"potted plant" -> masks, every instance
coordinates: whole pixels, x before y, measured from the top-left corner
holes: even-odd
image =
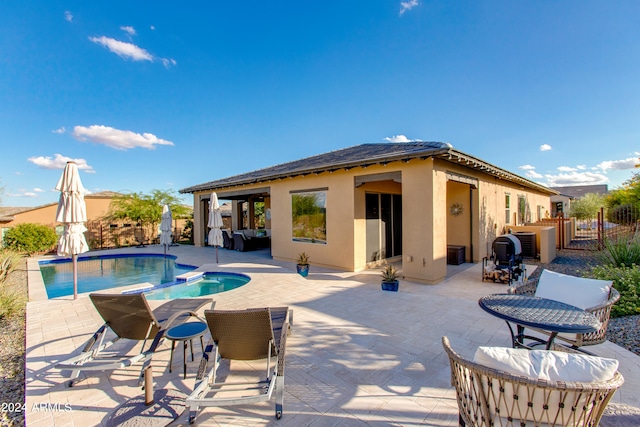
[[[399,282],[398,279],[398,272],[397,268],[390,264],[382,270],[382,282],[381,284],[382,290],[389,291],[398,291]]]
[[[304,252],[303,252],[298,255],[296,268],[298,273],[303,277],[307,277],[307,276],[309,272],[309,256]]]

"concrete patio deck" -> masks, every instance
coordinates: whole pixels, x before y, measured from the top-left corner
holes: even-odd
[[[479,345],[509,346],[510,338],[505,323],[481,310],[477,303],[479,296],[506,290],[504,285],[481,281],[481,264],[449,266],[447,279],[436,285],[425,285],[401,280],[399,293],[380,290],[379,271],[345,272],[313,266],[307,280],[295,273],[295,264],[273,261],[266,252],[242,253],[220,249],[220,263],[216,265],[214,248],[198,248],[180,245],[169,250],[182,263],[200,266],[203,271],[230,271],[248,274],[253,279],[243,287],[213,296],[219,309],[289,305],[294,311],[294,330],[287,342],[285,405],[282,420],[274,420],[274,402],[227,408],[209,408],[199,414],[196,424],[216,426],[258,425],[299,426],[456,426],[458,418],[455,392],[451,387],[448,361],[440,343],[445,334],[459,353],[470,357]],[[143,393],[137,385],[139,367],[89,376],[73,388],[65,387],[66,374],[52,367],[78,349],[102,323],[87,295],[47,300],[37,262],[33,259],[29,264],[30,301],[27,306],[26,375],[26,418],[28,427],[105,425],[115,407]],[[640,406],[640,357],[607,341],[590,349],[594,354],[618,359],[625,383],[613,398],[614,402]],[[188,394],[192,389],[199,359],[189,363],[187,380],[182,377],[182,355],[176,352],[173,373],[167,371],[171,343],[166,340],[153,360],[155,390],[174,389]],[[119,250],[128,253],[163,253],[160,245]],[[186,424],[186,417],[182,416],[175,425]],[[194,341],[195,350],[200,353],[200,345]]]

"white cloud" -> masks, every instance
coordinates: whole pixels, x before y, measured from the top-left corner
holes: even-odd
[[[159,58],[160,60],[166,68],[170,68],[171,66],[175,66],[177,63],[174,59],[168,58]]]
[[[133,26],[121,26],[120,29],[125,32],[132,36],[137,34]]]
[[[544,175],[547,182],[550,187],[560,186],[583,185],[593,185],[604,184],[608,182],[609,178],[605,175],[599,173],[589,172],[574,172],[568,173],[563,173],[555,175],[550,174]]]
[[[89,40],[97,44],[100,44],[121,57],[131,59],[135,61],[153,61],[153,56],[148,51],[133,44],[120,41],[104,36],[99,37],[89,37]]]
[[[82,126],[74,126],[73,136],[80,141],[84,142],[89,141],[94,143],[103,144],[112,148],[120,150],[126,150],[138,147],[150,149],[155,149],[155,145],[167,145],[174,146],[173,142],[167,140],[161,139],[150,133],[137,133],[126,130],[121,130],[106,126],[100,125],[93,125],[88,127]]]
[[[550,145],[546,144],[542,144],[539,148],[540,151],[548,151],[552,150],[552,147]]]
[[[152,31],[155,30],[155,26],[153,25],[151,25],[150,28]]]
[[[640,160],[637,157],[627,158],[627,159],[611,161],[604,161],[596,166],[603,171],[612,170],[624,170],[635,169],[636,165],[640,164]]]
[[[579,170],[586,170],[587,168],[587,166],[585,165],[578,165],[575,167]]]
[[[52,132],[57,134],[61,134],[65,133],[66,130],[64,126],[63,126],[58,129],[52,131]]]
[[[42,189],[36,187],[36,188],[33,189],[33,191],[37,193],[39,192],[41,193],[46,191]]]
[[[567,166],[561,166],[557,168],[558,171],[563,172],[571,172],[576,171],[576,168],[571,167]]]
[[[72,22],[73,20],[73,16],[70,11],[66,11],[64,12],[65,18],[68,22]]]
[[[400,6],[400,16],[402,16],[405,12],[410,10],[419,5],[418,0],[409,0],[407,1],[401,1]]]
[[[95,173],[92,167],[88,165],[86,159],[75,159],[65,156],[56,153],[53,158],[46,156],[37,156],[29,157],[27,160],[40,168],[45,169],[55,170],[57,169],[62,170],[65,166],[68,161],[74,161],[77,165],[79,170],[83,170],[88,173]]]
[[[409,139],[404,135],[396,135],[392,137],[386,137],[383,139],[389,142],[399,143],[406,142],[410,142],[414,141]]]
[[[538,179],[543,178],[543,175],[539,174],[539,173],[532,169],[533,170],[528,170],[525,174],[526,177],[532,179]]]
[[[534,170],[535,168],[535,166],[530,165],[526,164],[526,165],[519,166],[519,169],[524,170]]]

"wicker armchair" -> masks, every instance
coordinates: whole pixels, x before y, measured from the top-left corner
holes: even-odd
[[[518,427],[522,426],[551,427],[567,426],[576,427],[593,427],[597,426],[605,408],[615,392],[624,382],[622,375],[617,371],[612,379],[605,382],[582,383],[540,380],[511,374],[483,366],[462,358],[451,347],[447,337],[442,337],[442,344],[450,360],[452,385],[456,390],[460,426],[497,427]]]
[[[558,334],[556,340],[562,340],[570,344],[571,348],[576,349],[582,346],[595,345],[606,341],[606,333],[610,317],[611,309],[612,305],[620,299],[620,294],[615,288],[611,287],[608,300],[604,303],[593,307],[587,308],[585,310],[594,314],[601,323],[601,328],[597,331],[585,334],[575,334],[571,335],[565,334]],[[529,295],[535,295],[538,284],[538,279],[533,279],[509,288],[507,293]],[[549,331],[537,330],[535,331],[548,335]]]

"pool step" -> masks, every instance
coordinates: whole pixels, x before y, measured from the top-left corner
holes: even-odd
[[[204,273],[205,272],[188,272],[179,275],[175,277],[177,281],[182,282],[187,282],[199,279],[203,277]]]

